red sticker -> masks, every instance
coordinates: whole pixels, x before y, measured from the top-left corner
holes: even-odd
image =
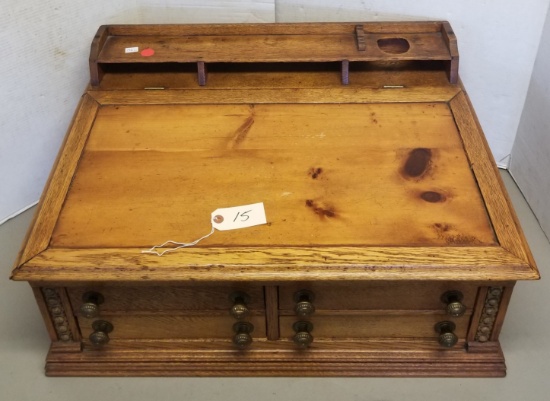
[[[149,57],[155,54],[154,50],[150,48],[147,48],[141,51],[141,55],[145,57]]]

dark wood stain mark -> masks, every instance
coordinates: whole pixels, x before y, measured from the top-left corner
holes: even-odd
[[[250,114],[242,124],[237,129],[230,140],[228,148],[233,149],[237,148],[246,138],[249,131],[254,123],[255,113],[252,105],[250,109]]]
[[[423,148],[416,148],[411,151],[406,161],[404,166],[403,171],[406,176],[414,178],[418,178],[422,176],[429,168],[431,163],[432,153],[431,149]]]
[[[313,200],[308,199],[305,203],[307,207],[308,207],[316,214],[321,217],[327,217],[331,218],[336,217],[336,212],[334,208],[329,206],[321,206],[316,202]]]
[[[474,245],[482,243],[475,237],[474,236],[458,234],[459,235],[452,235],[445,237],[446,243],[449,245]]]
[[[438,231],[440,233],[446,232],[452,229],[452,226],[448,224],[442,223],[435,223],[434,226],[437,232]]]
[[[373,124],[377,124],[378,122],[377,118],[376,117],[375,118],[376,114],[375,112],[371,112],[370,114],[371,118],[371,122],[372,120]]]
[[[427,202],[433,203],[444,202],[446,199],[446,197],[440,193],[433,191],[426,191],[421,194],[420,197]]]
[[[317,179],[319,176],[323,171],[323,169],[319,167],[320,168],[311,168],[308,173],[310,175],[312,179]]]
[[[453,226],[443,223],[435,223],[433,228],[437,231],[438,238],[443,239],[447,245],[477,245],[482,243],[477,238],[471,235],[467,235],[458,233],[457,234],[451,233]]]

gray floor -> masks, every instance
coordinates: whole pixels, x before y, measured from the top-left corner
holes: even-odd
[[[0,263],[1,267],[0,290],[0,401],[19,400],[76,400],[81,401],[94,400],[194,400],[279,400],[283,399],[316,400],[368,400],[372,401],[403,400],[475,401],[508,400],[550,400],[550,339],[545,338],[550,331],[550,285],[549,276],[550,246],[533,215],[509,175],[504,171],[503,176],[543,277],[540,282],[518,282],[501,336],[501,341],[508,365],[508,377],[501,379],[435,379],[277,378],[48,378],[43,373],[44,359],[48,349],[49,342],[29,286],[24,283],[9,282],[8,278],[11,267],[34,210],[30,210],[0,226]]]

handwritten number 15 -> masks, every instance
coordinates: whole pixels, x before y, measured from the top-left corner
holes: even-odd
[[[251,217],[247,214],[253,210],[249,210],[244,212],[239,212],[237,213],[235,219],[234,217],[233,223],[234,221],[235,223],[240,216],[240,221],[243,222],[247,221],[247,220]]]

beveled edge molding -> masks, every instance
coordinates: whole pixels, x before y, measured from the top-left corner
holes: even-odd
[[[32,223],[27,233],[24,246],[19,253],[12,275],[15,275],[19,267],[32,258],[47,249],[52,234],[72,179],[75,170],[94,122],[100,106],[91,96],[84,94],[81,99],[59,152],[39,203]]]
[[[141,254],[141,249],[133,248],[93,249],[65,249],[51,248],[32,259],[16,273],[15,279],[47,283],[71,283],[89,280],[96,282],[119,282],[124,281],[157,282],[201,280],[206,281],[244,281],[248,280],[270,282],[305,280],[397,280],[512,281],[537,278],[527,264],[500,247],[447,247],[433,248],[411,247],[348,247],[308,248],[296,247],[274,248],[205,248],[197,247],[165,257]]]
[[[332,103],[405,103],[409,102],[428,103],[447,102],[460,92],[460,88],[455,85],[438,87],[408,87],[396,89],[362,88],[276,88],[254,89],[213,89],[203,90],[195,88],[175,89],[150,91],[137,89],[121,90],[90,90],[86,93],[93,98],[101,105],[143,105],[168,104],[172,105],[195,104],[231,104],[238,103],[273,104],[309,104]]]
[[[448,103],[464,145],[465,150],[472,170],[474,174],[493,226],[497,238],[502,248],[528,264],[535,279],[539,279],[540,275],[518,220],[499,173],[487,142],[467,94],[463,89]]]
[[[308,376],[312,377],[339,376],[373,377],[377,376],[420,377],[502,377],[507,373],[499,343],[490,343],[483,353],[468,353],[460,346],[443,351],[435,341],[393,339],[393,341],[339,341],[335,340],[319,341],[307,352],[297,355],[293,341],[257,341],[253,348],[244,353],[235,349],[229,341],[225,340],[203,343],[198,347],[196,341],[171,341],[152,344],[147,341],[123,340],[113,340],[107,352],[87,347],[80,353],[50,352],[47,357],[46,376],[251,376]]]
[[[73,341],[74,337],[70,327],[69,321],[60,296],[57,289],[48,287],[43,287],[41,290],[56,333],[59,341],[66,342]]]
[[[488,342],[491,338],[494,328],[504,288],[502,287],[489,287],[486,296],[482,313],[478,323],[478,328],[475,337],[475,341],[482,342]]]

